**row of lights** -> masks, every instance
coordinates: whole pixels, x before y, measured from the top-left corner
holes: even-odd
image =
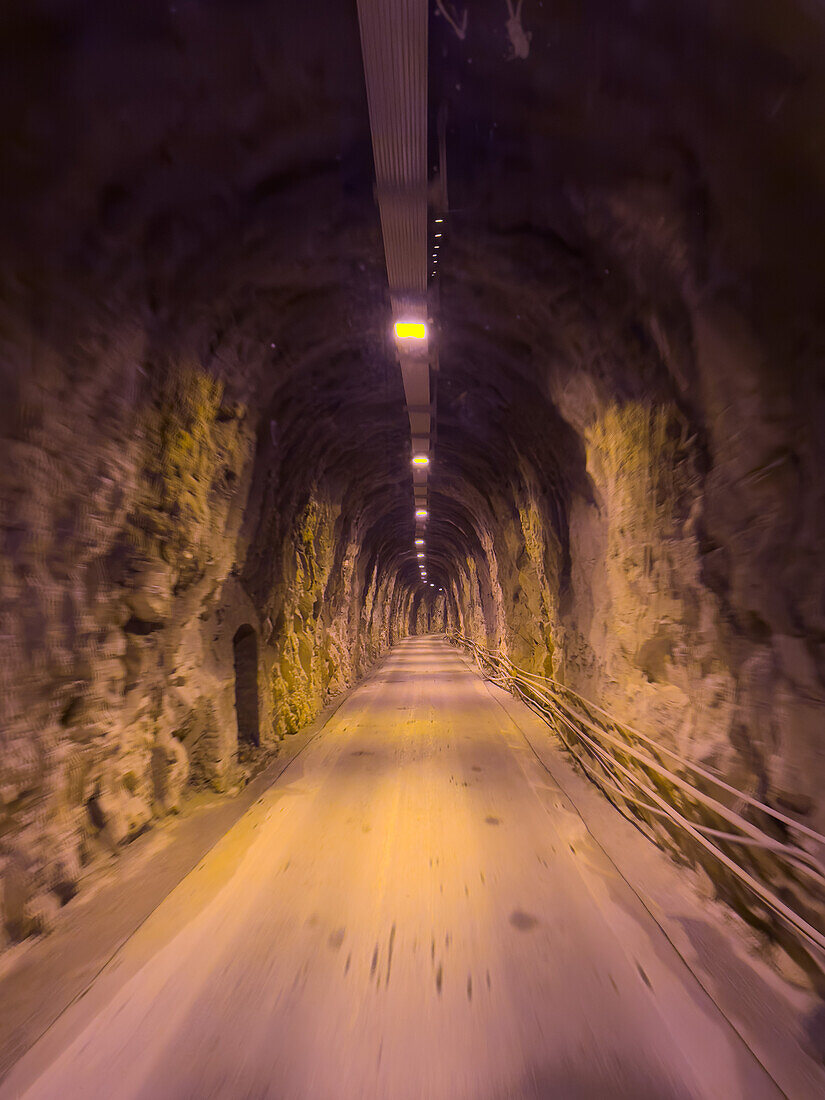
[[[423,322],[407,321],[397,321],[394,326],[396,337],[403,340],[424,340],[427,336],[426,326]],[[416,453],[412,458],[412,465],[420,468],[427,467],[430,461],[429,456],[423,453]],[[428,513],[425,508],[418,508],[415,513],[416,518],[422,520],[427,519]]]
[[[438,230],[434,235],[434,241],[432,259],[433,266],[432,277],[435,277],[436,273],[436,266],[438,262],[438,252],[440,249],[440,244],[436,243],[442,238],[442,231]],[[443,222],[443,218],[436,218],[435,223],[440,226]]]
[[[427,336],[425,323],[412,321],[395,322],[395,334],[397,338],[404,340],[424,340]],[[425,540],[421,537],[416,537],[414,543],[422,582],[432,588],[436,587],[433,582],[428,582],[427,577],[425,546]],[[412,456],[412,466],[419,468],[424,468],[430,465],[429,455],[423,453],[417,453]],[[415,520],[422,522],[426,521],[429,515],[427,507],[420,507],[415,509]],[[440,247],[437,242],[434,246],[433,265],[437,264],[438,258],[436,254]],[[441,239],[442,234],[439,230],[435,235],[436,239]],[[444,222],[442,218],[434,219],[438,225]],[[433,276],[437,273],[433,269]]]
[[[432,276],[435,277],[438,260],[438,253],[440,249],[440,241],[442,237],[442,232],[439,228],[434,235],[434,249],[432,257],[433,265]],[[414,465],[425,466],[429,464],[429,458],[425,455],[414,455],[412,461]],[[429,517],[427,509],[416,509],[416,519],[425,520]],[[422,563],[421,570],[421,578],[425,585],[429,583],[429,587],[436,588],[433,582],[427,582],[427,572]],[[424,539],[416,538],[415,543],[416,547],[424,545]],[[443,225],[443,218],[439,217],[435,219],[435,225]],[[425,555],[420,550],[418,556],[420,561]]]

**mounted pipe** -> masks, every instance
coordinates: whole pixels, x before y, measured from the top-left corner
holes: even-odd
[[[431,456],[432,415],[430,377],[431,348],[427,325],[427,115],[428,19],[427,0],[358,0],[358,14],[376,177],[376,185],[395,333],[395,345],[401,369],[410,426],[412,454]],[[428,511],[428,464],[420,463],[412,469],[415,511]],[[423,528],[425,519],[418,518],[416,528]]]

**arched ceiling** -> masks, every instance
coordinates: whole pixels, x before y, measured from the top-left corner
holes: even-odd
[[[512,57],[505,0],[473,0],[462,39],[432,4],[430,23],[430,128],[433,168],[437,160],[437,115],[445,117],[449,207],[431,303],[439,361],[428,549],[432,580],[440,586],[479,543],[479,527],[492,524],[513,479],[535,476],[562,547],[570,493],[589,494],[581,424],[598,404],[656,392],[676,402],[701,431],[703,391],[690,315],[709,292],[736,302],[777,357],[787,339],[813,347],[822,335],[811,320],[822,303],[825,146],[816,138],[823,103],[822,20],[814,4],[623,0],[523,0],[526,57]],[[10,315],[38,316],[48,286],[62,288],[40,320],[51,340],[73,346],[138,329],[136,387],[148,389],[171,356],[195,356],[258,416],[258,443],[245,577],[259,595],[272,580],[267,550],[294,501],[318,478],[330,480],[364,528],[370,561],[416,586],[408,430],[392,342],[355,5],[332,0],[310,5],[230,0],[75,5],[28,1],[4,6],[0,30],[16,52],[17,70],[3,72],[4,125],[11,154],[0,190],[4,242],[3,299]]]

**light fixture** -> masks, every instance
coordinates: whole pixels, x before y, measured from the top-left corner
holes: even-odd
[[[425,545],[425,542],[423,538],[416,538],[415,541],[415,545],[417,546],[421,546]]]
[[[417,554],[418,558],[422,559],[426,556],[425,555],[423,551],[419,551]]]
[[[430,582],[429,586],[431,587],[435,587],[434,583],[432,582]]]
[[[425,454],[420,453],[413,456],[412,461],[412,465],[422,467],[429,465],[429,457]]]
[[[439,233],[434,234],[435,238],[440,238],[442,235],[443,234],[439,232]]]
[[[436,244],[434,247],[435,251],[436,250],[440,249],[440,245]]]
[[[418,508],[415,512],[415,517],[420,519],[424,519],[428,517],[428,512],[426,508]]]
[[[411,339],[422,340],[426,338],[426,327],[423,323],[417,322],[396,322],[394,327],[396,336],[401,339]]]
[[[440,224],[443,222],[443,218],[436,218],[435,221],[436,224]]]

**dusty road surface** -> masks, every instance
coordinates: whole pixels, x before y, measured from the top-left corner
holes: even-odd
[[[86,993],[19,1062],[0,1090],[0,1096],[169,1100],[218,1097],[287,1100],[577,1098],[758,1100],[781,1094],[707,997],[652,920],[628,902],[620,878],[604,863],[580,820],[553,797],[553,784],[482,680],[446,641],[417,637],[401,644],[261,799],[139,929]]]

